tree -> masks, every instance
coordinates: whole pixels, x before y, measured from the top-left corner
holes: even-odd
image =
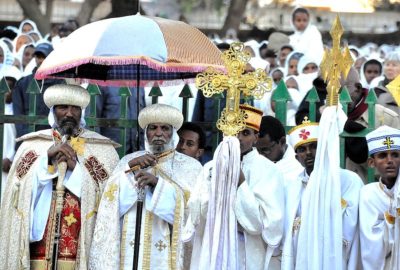
[[[31,19],[36,23],[38,28],[41,33],[49,33],[51,29],[51,26],[50,19],[52,15],[54,0],[46,0],[45,3],[45,13],[43,14],[40,9],[39,4],[37,5],[33,5],[31,0],[17,0],[17,1],[22,9],[25,16]]]
[[[111,12],[105,17],[107,18],[118,17],[132,15],[136,14],[138,9],[139,4],[140,0],[112,0],[111,3]],[[145,13],[141,6],[140,7],[140,13],[145,16]]]
[[[105,0],[85,0],[82,4],[81,8],[76,18],[80,26],[84,25],[90,22],[92,16],[94,11],[99,4]]]
[[[233,29],[237,31],[239,30],[239,27],[241,22],[243,18],[244,13],[246,9],[246,7],[248,0],[231,0],[230,3],[225,21],[222,29],[222,33],[226,33],[227,30],[232,28]]]
[[[24,16],[33,20],[37,25],[40,32],[44,34],[51,32],[51,18],[54,4],[54,0],[44,0],[45,8],[44,14],[40,9],[40,1],[36,1],[38,4],[33,5],[31,0],[17,0],[20,6],[23,11]],[[76,18],[79,24],[82,25],[89,23],[92,16],[93,12],[98,5],[105,0],[85,0],[82,4],[80,11]]]

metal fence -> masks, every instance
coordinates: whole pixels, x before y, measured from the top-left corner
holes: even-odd
[[[97,127],[116,127],[120,129],[120,142],[122,146],[117,150],[120,157],[126,155],[126,135],[127,129],[137,128],[137,120],[128,119],[128,113],[127,109],[128,99],[132,94],[129,88],[123,86],[119,90],[119,94],[121,101],[120,118],[116,119],[98,118],[96,115],[96,96],[101,94],[97,85],[89,85],[87,89],[90,95],[90,112],[89,116],[85,118],[87,124],[87,128],[92,130]],[[5,94],[9,89],[4,77],[0,82],[0,148],[3,149],[3,132],[5,123],[24,124],[29,125],[29,132],[35,131],[35,125],[48,125],[47,115],[36,115],[36,102],[37,98],[41,93],[37,82],[33,79],[26,91],[29,95],[29,111],[28,115],[4,115]],[[366,101],[368,105],[369,125],[366,129],[356,133],[350,133],[343,132],[340,137],[340,153],[341,167],[345,169],[345,145],[344,141],[346,137],[363,137],[375,128],[375,104],[377,99],[374,91],[370,91]],[[287,104],[291,99],[285,84],[281,81],[274,93],[272,99],[275,103],[275,117],[283,123],[287,131],[292,127],[286,125],[287,108]],[[216,127],[215,123],[220,114],[220,105],[223,98],[222,94],[212,96],[216,101],[214,108],[215,122],[195,122],[205,130],[212,132],[212,137],[213,151],[219,143],[219,132]],[[305,100],[309,102],[309,117],[310,121],[316,121],[317,109],[316,104],[319,100],[316,88],[312,88]],[[179,96],[182,100],[182,112],[184,116],[184,120],[188,122],[189,108],[189,99],[193,97],[189,86],[185,84]],[[340,94],[340,101],[346,114],[347,114],[347,106],[351,99],[347,89],[344,87]],[[152,97],[152,104],[158,103],[158,97],[162,96],[162,90],[158,87],[153,87],[148,95]],[[368,175],[368,182],[374,181],[374,170],[369,168]],[[0,150],[0,160],[3,160],[3,152]],[[0,191],[2,182],[0,174]]]

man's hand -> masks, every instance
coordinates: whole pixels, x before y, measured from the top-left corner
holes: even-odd
[[[64,144],[55,145],[49,148],[47,153],[49,162],[54,161],[58,164],[65,161],[67,164],[69,170],[73,170],[75,168],[77,159],[77,155],[76,154],[70,145],[66,143],[62,143]]]
[[[146,154],[135,158],[130,161],[129,162],[128,164],[130,168],[134,167],[138,165],[142,168],[145,168],[151,166],[155,166],[157,162],[157,158],[155,155],[151,154]]]
[[[134,175],[137,181],[137,184],[138,188],[143,188],[147,185],[154,188],[157,184],[158,182],[158,178],[152,174],[144,171],[140,171]]]
[[[240,170],[239,180],[238,183],[238,187],[245,181],[245,177],[243,172],[241,168]]]
[[[3,172],[8,173],[11,167],[12,161],[10,159],[6,158],[4,158],[2,162],[2,168]]]

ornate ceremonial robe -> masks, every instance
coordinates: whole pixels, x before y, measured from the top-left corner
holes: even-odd
[[[360,237],[361,249],[362,269],[367,270],[389,270],[396,269],[397,266],[391,266],[392,255],[400,250],[395,249],[395,234],[400,233],[395,231],[395,224],[399,218],[399,208],[396,209],[397,192],[400,185],[399,181],[400,177],[398,177],[395,186],[389,189],[381,182],[371,183],[366,185],[361,189],[360,202]],[[398,259],[399,254],[395,255]]]
[[[270,260],[274,249],[279,246],[283,234],[284,198],[283,177],[275,164],[259,154],[255,148],[250,153],[246,154],[243,158],[241,166],[246,180],[238,187],[236,200],[234,208],[236,218],[239,225],[238,237],[239,241],[238,245],[240,269],[255,270],[264,269],[265,260]],[[203,177],[199,178],[196,183],[195,194],[192,194],[189,204],[190,214],[188,221],[185,227],[185,240],[189,240],[193,239],[193,250],[190,270],[200,270],[201,258],[200,253],[203,240],[204,227],[206,222],[208,207],[208,201],[210,193],[210,183],[213,164],[214,161],[211,161],[204,166]],[[267,269],[271,269],[271,265]]]
[[[19,138],[24,141],[17,151],[9,176],[3,201],[0,216],[0,269],[41,269],[46,269],[48,261],[42,259],[49,254],[45,250],[49,245],[54,233],[47,224],[52,223],[51,219],[53,178],[59,177],[57,171],[53,173],[48,172],[47,161],[47,151],[53,144],[53,130],[43,130],[38,132],[31,133]],[[101,193],[105,183],[118,161],[118,156],[114,148],[117,145],[107,138],[88,130],[83,130],[79,136],[80,143],[77,163],[73,172],[68,171],[64,182],[66,189],[64,205],[64,218],[62,224],[65,233],[79,232],[78,242],[74,243],[76,237],[68,237],[64,234],[61,245],[64,249],[60,251],[60,255],[65,250],[64,259],[69,256],[70,251],[75,248],[76,262],[71,266],[77,269],[87,269],[87,263],[96,216],[97,207],[96,194]],[[29,261],[31,257],[37,259],[34,263]],[[30,255],[30,247],[35,249]]]
[[[358,223],[358,203],[360,190],[363,184],[362,180],[355,173],[342,169],[340,171],[341,189],[342,199],[341,203],[342,207],[343,249],[343,269],[357,269],[357,256],[351,253],[357,254],[358,242],[359,241],[357,229]],[[301,243],[298,243],[298,235],[301,224],[301,202],[303,193],[307,186],[309,177],[305,170],[298,176],[298,178],[286,187],[285,233],[284,235],[282,255],[282,269],[289,270],[296,269],[295,265],[296,259],[296,253],[299,248],[307,248],[301,246]]]
[[[158,182],[153,191],[146,186],[141,227],[139,262],[139,269],[183,269],[183,244],[181,240],[181,233],[185,220],[185,213],[186,203],[196,179],[202,168],[201,164],[195,159],[174,151],[166,157],[159,159],[157,166],[145,169],[158,177]],[[129,169],[128,162],[132,159],[147,153],[142,150],[126,156],[122,159],[108,182],[101,200],[90,255],[90,263],[89,268],[93,270],[110,269],[132,269],[137,208],[137,191],[134,173],[124,173]]]

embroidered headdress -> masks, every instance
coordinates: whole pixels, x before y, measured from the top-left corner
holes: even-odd
[[[374,153],[390,150],[400,150],[400,130],[384,125],[371,132],[366,135],[367,144],[368,144],[369,155],[376,154]]]
[[[144,108],[140,111],[138,119],[139,125],[144,130],[149,124],[156,123],[165,123],[171,125],[176,129],[178,129],[182,126],[183,120],[183,115],[179,110],[174,107],[168,105],[162,104],[154,104]]]
[[[87,90],[81,86],[75,85],[59,84],[48,87],[45,92],[43,97],[45,103],[48,108],[50,108],[56,105],[71,105],[81,107],[83,110],[87,107],[90,101],[90,96]]]
[[[239,107],[242,111],[243,109],[246,115],[245,118],[245,123],[246,127],[256,130],[257,132],[259,131],[262,118],[263,114],[263,111],[251,106],[247,104],[240,104]]]
[[[293,147],[295,150],[300,146],[307,143],[312,142],[316,142],[318,138],[318,127],[319,127],[318,123],[314,122],[310,122],[306,117],[302,124],[292,128],[288,133],[290,142]]]

